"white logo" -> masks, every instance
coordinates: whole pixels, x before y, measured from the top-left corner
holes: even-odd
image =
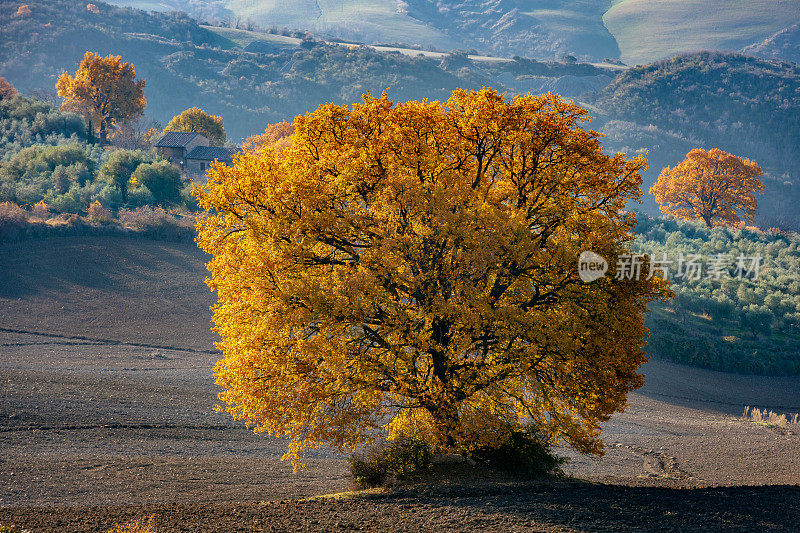
[[[580,254],[578,262],[578,271],[580,279],[586,283],[592,282],[604,276],[608,269],[608,262],[601,256],[591,251],[585,251]]]

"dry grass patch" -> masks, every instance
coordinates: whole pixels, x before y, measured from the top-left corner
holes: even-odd
[[[151,515],[147,520],[141,519],[134,520],[121,525],[119,524],[113,527],[108,533],[155,533],[155,529],[153,525],[153,520],[155,515]]]
[[[756,423],[785,428],[790,425],[795,425],[800,424],[800,413],[789,414],[777,413],[771,410],[755,408],[751,408],[750,406],[746,406],[743,413],[743,417],[751,421]]]

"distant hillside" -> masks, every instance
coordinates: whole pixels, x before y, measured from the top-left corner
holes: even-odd
[[[557,58],[569,53],[580,59],[593,60],[619,57],[619,49],[615,40],[602,23],[602,14],[610,5],[609,0],[549,0],[532,3],[524,0],[461,0],[456,2],[445,0],[406,0],[408,15],[461,42],[462,46],[506,56],[516,55],[535,58]]]
[[[800,375],[800,288],[798,256],[800,249],[800,235],[794,232],[760,231],[750,228],[739,229],[720,227],[710,229],[699,223],[679,222],[672,218],[654,219],[640,215],[634,233],[638,236],[631,247],[637,252],[674,262],[666,263],[675,297],[666,303],[654,302],[645,323],[651,332],[646,351],[653,356],[687,364],[723,371],[759,374]],[[685,257],[697,256],[704,270],[698,279],[678,279],[676,267],[681,254]],[[760,257],[758,276],[737,275],[735,269],[739,256],[747,258]],[[718,254],[727,255],[728,270],[717,278],[708,273]],[[752,259],[745,259],[746,268]]]
[[[800,63],[800,24],[795,24],[772,35],[763,41],[747,47],[743,49],[743,53],[769,59],[784,60]]]
[[[761,204],[761,217],[772,218],[777,216],[799,218],[800,184],[800,153],[797,149],[797,140],[800,135],[800,65],[763,60],[732,53],[702,53],[680,56],[643,67],[635,67],[621,74],[601,92],[595,104],[610,117],[650,129],[648,135],[656,135],[675,159],[661,158],[660,164],[651,166],[650,183],[664,164],[674,164],[682,159],[686,147],[719,148],[757,161],[768,175],[764,177],[767,188]],[[637,146],[643,149],[654,148],[650,139]],[[617,135],[616,143],[625,143],[624,135]],[[636,128],[627,127],[629,133],[635,133]]]
[[[388,87],[390,96],[397,100],[448,98],[454,88],[477,89],[484,85],[521,92],[555,89],[569,96],[600,90],[610,81],[613,71],[588,65],[528,60],[524,59],[473,62],[466,54],[406,55],[394,50],[380,51],[364,46],[343,46],[279,35],[201,25],[184,14],[142,11],[95,2],[100,13],[89,12],[84,5],[65,0],[30,0],[31,15],[17,16],[18,3],[0,0],[0,73],[22,91],[43,90],[52,94],[56,79],[62,70],[74,71],[86,50],[119,55],[136,66],[137,75],[147,80],[145,92],[148,103],[147,115],[163,123],[187,107],[197,106],[224,117],[229,139],[236,140],[262,131],[268,123],[288,119],[311,110],[325,102],[356,103],[367,90],[377,95]]]
[[[497,55],[553,59],[570,53],[581,59],[597,61],[607,57],[622,58],[627,64],[643,64],[679,53],[706,50],[736,51],[765,39],[790,25],[800,23],[800,2],[790,0],[572,0],[371,0],[113,0],[116,4],[157,10],[182,9],[200,20],[225,21],[244,26],[257,24],[263,27],[285,27],[370,43],[402,43],[447,50],[459,48]]]
[[[30,16],[15,16],[19,3],[0,0],[0,74],[25,93],[39,88],[52,92],[58,75],[63,70],[74,71],[86,50],[119,55],[136,66],[137,75],[146,80],[147,114],[163,123],[184,109],[196,105],[213,114],[223,115],[229,138],[234,140],[261,131],[268,123],[294,117],[328,101],[347,103],[358,101],[364,91],[378,93],[391,86],[390,96],[401,100],[446,97],[455,87],[476,88],[492,82],[478,69],[443,69],[437,60],[377,52],[365,47],[354,49],[310,43],[309,47],[287,46],[277,47],[270,53],[251,53],[238,48],[235,43],[198,25],[195,20],[176,13],[147,13],[96,2],[100,13],[91,13],[84,5],[65,0],[30,0]]]
[[[680,53],[702,50],[718,50],[735,51],[766,38],[789,25],[800,22],[800,2],[787,0],[647,0],[615,0],[613,6],[603,15],[603,21],[618,43],[621,50],[621,59],[628,64],[644,64]]]
[[[112,3],[148,9],[174,9],[185,10],[199,19],[217,21],[224,19],[245,24],[254,23],[264,27],[285,27],[369,43],[402,43],[448,50],[460,48],[509,57],[515,55],[540,59],[554,59],[570,53],[581,59],[598,61],[606,57],[619,57],[619,49],[614,39],[602,23],[602,15],[611,4],[610,0],[546,0],[533,3],[522,0],[386,0],[261,0],[192,1],[184,0],[116,0]]]

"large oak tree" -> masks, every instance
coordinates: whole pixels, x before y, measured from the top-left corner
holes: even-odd
[[[642,385],[645,304],[668,293],[659,277],[617,280],[607,277],[587,285],[578,278],[577,257],[588,248],[613,262],[628,250],[634,218],[623,210],[627,201],[639,198],[643,158],[604,155],[596,133],[580,128],[587,111],[554,95],[526,96],[508,100],[489,88],[478,92],[456,91],[447,102],[412,102],[394,105],[385,95],[348,108],[330,104],[296,120],[290,146],[237,155],[233,167],[217,166],[197,196],[209,214],[198,223],[200,247],[212,254],[210,286],[219,294],[213,317],[224,356],[214,371],[227,411],[262,431],[291,439],[290,457],[308,445],[355,446],[379,434],[421,436],[444,450],[495,444],[525,424],[533,424],[554,441],[565,441],[584,453],[601,453],[600,424],[626,405],[626,393]]]

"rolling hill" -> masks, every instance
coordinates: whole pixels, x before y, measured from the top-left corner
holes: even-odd
[[[651,186],[663,166],[678,164],[689,148],[719,148],[757,162],[763,168],[766,191],[760,202],[761,223],[775,223],[779,218],[799,222],[798,204],[800,200],[800,156],[796,149],[796,140],[800,134],[800,66],[791,63],[759,59],[733,53],[704,52],[679,56],[645,66],[632,68],[620,74],[600,94],[595,104],[606,116],[618,121],[611,125],[606,147],[630,152],[650,150],[651,169],[647,175],[645,186]]]
[[[311,31],[318,34],[369,43],[399,43],[443,50],[466,49],[496,55],[531,57],[541,59],[553,59],[570,53],[581,59],[598,61],[608,57],[618,58],[619,50],[613,37],[603,25],[602,14],[610,5],[610,1],[596,2],[585,0],[550,0],[534,2],[523,0],[465,0],[457,2],[442,0],[335,0],[223,0],[194,1],[180,0],[115,0],[115,4],[146,9],[183,10],[200,19],[215,22],[225,19],[242,26],[281,27]]]
[[[790,0],[606,0],[600,2],[585,0],[388,0],[259,0],[114,0],[116,4],[146,9],[186,11],[196,18],[214,22],[225,20],[235,26],[284,27],[368,43],[402,43],[446,50],[465,49],[484,54],[552,59],[571,54],[583,60],[599,61],[605,58],[620,58],[628,64],[643,64],[679,53],[706,50],[735,51],[756,44],[800,21],[800,3]]]
[[[307,112],[324,102],[350,103],[358,100],[366,90],[378,94],[389,86],[395,99],[444,98],[456,87],[477,88],[490,82],[479,70],[448,71],[440,66],[441,60],[382,53],[363,47],[352,49],[343,46],[319,44],[309,49],[293,45],[275,46],[271,53],[246,52],[234,42],[201,26],[194,20],[177,13],[148,13],[97,2],[99,13],[88,12],[85,7],[66,0],[31,0],[29,4],[32,14],[26,17],[15,17],[17,2],[0,1],[0,74],[25,93],[42,89],[53,96],[56,77],[64,70],[74,71],[86,51],[120,55],[135,65],[138,76],[146,80],[147,115],[163,123],[190,106],[198,106],[210,113],[224,116],[228,137],[235,141],[263,130],[267,124]]]
[[[621,59],[628,64],[641,64],[657,60],[683,52],[693,52],[701,50],[738,50],[755,42],[760,41],[791,24],[800,22],[800,3],[789,0],[617,0],[603,17],[603,21],[617,41],[622,52]]]
[[[743,49],[743,53],[769,59],[776,59],[790,61],[800,64],[800,24],[795,24],[776,33],[763,41],[747,47]]]
[[[458,54],[428,53],[417,51],[328,43],[283,35],[203,25],[181,13],[152,13],[96,2],[98,13],[89,12],[83,5],[64,0],[30,0],[31,15],[16,17],[17,2],[0,0],[0,74],[25,93],[43,90],[51,95],[58,75],[64,70],[74,71],[86,51],[119,55],[135,65],[138,76],[146,79],[147,116],[164,124],[173,116],[194,105],[224,117],[229,139],[235,141],[263,130],[266,125],[310,111],[325,102],[348,103],[359,101],[364,91],[379,94],[389,86],[392,99],[446,99],[455,87],[470,89],[485,85],[520,92],[554,89],[573,96],[602,88],[612,79],[615,65],[600,68],[586,64],[546,63],[528,60],[495,60]]]

